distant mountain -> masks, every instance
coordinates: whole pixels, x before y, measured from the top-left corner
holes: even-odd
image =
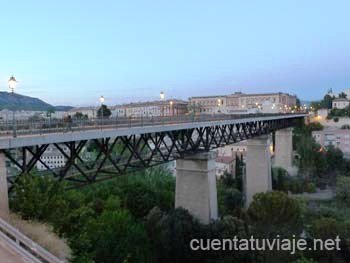
[[[56,107],[49,104],[37,98],[35,98],[18,94],[17,93],[13,94],[8,92],[0,92],[0,110],[5,109],[13,110],[12,109],[18,110],[39,111],[45,111],[49,109],[53,108],[57,111],[65,111],[70,109],[73,107],[67,106],[58,106]]]
[[[54,107],[56,111],[68,111],[74,108],[75,107],[70,106],[66,106],[58,105],[60,106],[56,106]]]

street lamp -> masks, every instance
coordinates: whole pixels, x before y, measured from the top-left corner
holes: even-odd
[[[173,113],[173,102],[171,99],[170,104],[170,108],[171,116],[175,115]]]
[[[100,96],[99,100],[101,105],[101,125],[103,125],[104,112],[103,108],[103,104],[105,100],[104,96]]]
[[[218,99],[218,109],[219,107],[218,111],[220,114],[221,112],[220,108],[222,104],[222,100],[220,99]]]
[[[162,90],[160,93],[160,99],[163,100],[165,99],[165,94]]]
[[[13,75],[12,75],[8,81],[9,88],[13,97],[14,97],[14,93],[17,85],[17,81]],[[13,129],[13,137],[16,137],[16,128],[15,111],[15,106],[13,106],[13,121],[12,119],[13,123],[12,122]]]

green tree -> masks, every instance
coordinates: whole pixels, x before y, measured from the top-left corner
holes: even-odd
[[[332,97],[328,94],[326,94],[321,102],[321,108],[325,108],[330,109],[332,108],[333,97]]]
[[[323,217],[325,218],[316,219],[312,224],[310,230],[312,238],[325,240],[329,239],[333,239],[333,240],[339,236],[342,230],[340,225],[337,221],[337,220],[333,218]],[[334,262],[335,252],[337,251],[332,251],[320,250],[317,254],[318,257],[323,256],[327,257],[327,261],[331,263]]]
[[[143,263],[152,262],[150,242],[147,236],[145,228],[141,224],[137,223],[131,215],[126,210],[121,210],[119,211],[106,211],[101,216],[96,219],[92,219],[87,224],[84,231],[87,235],[87,239],[91,241],[91,257],[95,262],[108,263],[113,262],[117,263],[130,262]]]
[[[107,117],[107,118],[111,116],[112,112],[111,114],[111,110],[105,105],[103,103],[99,109],[98,109],[97,113],[97,117]]]
[[[271,192],[263,193],[259,193],[255,195],[247,211],[249,219],[252,225],[253,230],[258,237],[267,238],[274,238],[278,235],[290,236],[294,234],[297,235],[301,232],[301,210],[298,201],[290,197],[283,192],[273,191]]]
[[[192,102],[194,103],[189,103],[188,106],[188,111],[190,114],[195,115],[201,112],[201,108],[202,108],[200,103],[198,103]]]
[[[286,192],[289,190],[289,181],[288,174],[286,170],[280,167],[275,167],[273,168],[272,169],[272,186],[273,190],[281,191]]]
[[[344,160],[342,151],[338,148],[336,148],[333,146],[329,146],[327,147],[326,156],[328,168],[331,171],[337,170],[337,169],[341,170],[343,166],[343,162]]]
[[[53,115],[55,113],[55,109],[52,107],[51,107],[47,110],[46,115],[49,119],[49,126],[51,126],[52,113]]]
[[[74,119],[80,120],[84,120],[88,119],[88,115],[86,114],[81,113],[83,112],[76,112],[73,116]]]
[[[14,187],[13,197],[10,200],[11,209],[21,214],[26,219],[36,219],[42,221],[44,220],[49,221],[56,216],[54,213],[64,208],[65,204],[63,197],[63,192],[64,184],[61,183],[49,176],[40,177],[29,174],[23,174],[18,180]]]
[[[339,98],[347,98],[347,94],[346,94],[343,92],[342,91],[339,95]]]
[[[350,206],[350,177],[349,177],[339,176],[341,177],[337,177],[336,190],[336,199],[340,204],[344,204],[345,205]]]
[[[199,254],[191,250],[189,245],[191,240],[199,236],[200,230],[200,225],[188,212],[188,211],[181,208],[174,209],[167,214],[157,215],[157,211],[152,210],[153,214],[154,215],[146,217],[151,221],[146,222],[147,229],[153,229],[150,234],[150,238],[153,242],[154,248],[157,253],[157,262],[179,263],[182,262],[195,262],[196,254]]]

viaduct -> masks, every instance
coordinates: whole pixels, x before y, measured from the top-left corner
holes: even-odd
[[[304,112],[295,114],[251,115],[181,116],[176,116],[169,118],[107,119],[102,122],[92,120],[76,121],[67,124],[60,121],[48,122],[19,122],[15,124],[0,125],[0,217],[8,214],[8,193],[11,188],[11,184],[20,176],[31,171],[39,161],[47,168],[46,173],[50,173],[58,180],[67,180],[72,187],[85,185],[122,175],[134,170],[147,168],[171,161],[176,160],[176,191],[175,206],[185,208],[202,222],[207,223],[218,217],[217,196],[215,170],[215,153],[210,150],[241,141],[247,139],[246,178],[244,183],[246,204],[250,204],[255,193],[268,191],[272,189],[271,175],[271,160],[268,142],[268,135],[275,132],[275,165],[288,169],[292,166],[292,127],[307,116]],[[65,156],[66,161],[62,169],[51,169],[40,157],[50,147],[54,147]],[[93,145],[97,150],[97,156],[92,160],[87,160],[82,157],[82,153],[88,145]],[[16,177],[7,177],[6,159],[18,173]]]

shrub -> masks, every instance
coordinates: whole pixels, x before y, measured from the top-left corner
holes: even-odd
[[[342,176],[337,178],[336,189],[336,198],[339,203],[349,206],[350,204],[350,177],[346,177]]]
[[[94,261],[103,263],[112,262],[121,263],[126,261],[129,262],[137,262],[142,263],[147,262],[151,262],[151,253],[150,244],[144,227],[135,221],[133,217],[125,210],[118,211],[106,211],[101,216],[96,219],[92,219],[86,224],[84,233],[86,233],[87,239],[91,241],[90,256]]]
[[[316,191],[316,187],[314,183],[309,182],[309,184],[308,182],[305,186],[305,189],[304,190],[309,193],[315,193]]]
[[[290,197],[286,193],[275,191],[264,193],[259,193],[254,196],[253,200],[248,209],[247,213],[254,230],[257,234],[265,238],[274,237],[278,234],[282,234],[287,235],[292,234],[296,234],[301,231],[300,227],[301,219],[301,210],[298,201]]]

